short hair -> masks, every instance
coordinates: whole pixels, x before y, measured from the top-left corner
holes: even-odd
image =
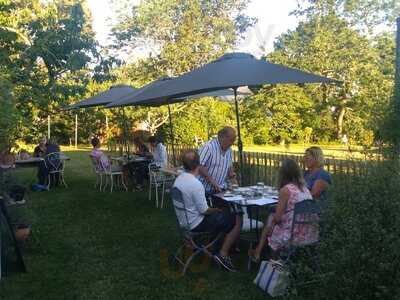
[[[194,150],[187,150],[182,154],[182,158],[181,158],[184,169],[188,171],[192,171],[196,169],[200,164],[200,158],[198,153]]]
[[[223,138],[227,136],[231,133],[234,133],[235,135],[236,132],[234,128],[229,126],[226,126],[224,127],[218,131],[218,138]]]
[[[310,154],[316,161],[319,167],[323,167],[325,162],[323,153],[321,148],[316,146],[313,146],[306,149],[305,152],[306,153]]]
[[[91,141],[92,146],[95,147],[99,145],[100,144],[100,140],[96,137],[94,137]]]

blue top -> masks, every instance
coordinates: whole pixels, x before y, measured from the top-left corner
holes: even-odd
[[[304,178],[307,186],[310,191],[317,180],[322,180],[328,183],[328,184],[332,184],[331,176],[328,172],[323,169],[320,169],[315,172],[311,173],[310,171],[306,171],[304,174]]]

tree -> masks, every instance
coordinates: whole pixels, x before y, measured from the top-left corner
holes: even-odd
[[[318,9],[307,11],[307,19],[299,24],[295,31],[291,31],[281,36],[275,44],[275,51],[268,56],[269,60],[341,80],[344,83],[340,86],[323,86],[309,85],[304,88],[307,95],[315,104],[313,105],[315,118],[328,125],[327,130],[332,132],[330,139],[334,137],[340,138],[344,132],[350,133],[351,137],[362,143],[366,139],[370,140],[371,130],[376,130],[383,117],[381,112],[387,109],[390,97],[391,81],[391,76],[383,73],[381,54],[378,47],[374,48],[374,41],[367,38],[351,27],[346,19],[337,15],[333,5],[329,6],[332,1],[312,1]],[[308,124],[318,136],[318,124]],[[334,128],[330,124],[336,124]]]
[[[128,76],[139,86],[164,76],[176,76],[200,66],[220,56],[235,45],[247,28],[252,25],[254,21],[241,13],[249,1],[245,0],[163,0],[145,0],[138,6],[129,6],[130,1],[118,2],[124,8],[117,18],[122,21],[113,28],[116,49],[127,49],[131,52],[142,45],[153,45],[151,56],[137,61],[126,68]],[[146,112],[149,129],[153,130],[162,126],[168,120],[167,107],[162,107],[155,109],[151,109]],[[191,113],[186,104],[177,104],[172,106],[173,114],[183,115],[179,112],[186,111],[186,116]],[[130,11],[125,7],[131,7]]]
[[[60,108],[72,102],[74,98],[78,98],[83,94],[92,75],[89,68],[90,63],[98,63],[94,76],[101,81],[105,69],[109,68],[110,62],[101,57],[91,29],[91,19],[84,0],[43,1],[35,0],[34,1],[20,0],[15,1],[1,0],[0,5],[0,62],[8,76],[15,99],[15,104],[19,114],[24,120],[24,126],[17,136],[28,139],[39,134],[44,129],[46,116],[53,113],[53,123],[64,139],[68,139],[68,128],[71,128],[72,118],[67,115],[56,115]]]

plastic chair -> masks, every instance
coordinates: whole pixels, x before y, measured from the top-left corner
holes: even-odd
[[[100,158],[94,158],[94,162],[96,170],[101,177],[101,181],[103,176],[104,176],[105,181],[103,191],[105,191],[107,187],[108,183],[109,180],[110,184],[110,191],[112,194],[114,187],[114,177],[116,180],[116,184],[120,183],[123,188],[124,188],[126,192],[128,189],[126,185],[125,184],[123,176],[123,171],[114,169],[113,168],[111,164],[107,165],[104,164],[102,159]],[[102,186],[101,184],[100,189],[101,191]]]
[[[56,179],[56,175],[58,175],[61,182],[66,188],[68,186],[66,185],[64,177],[65,161],[61,159],[62,152],[54,152],[49,154],[48,154],[44,157],[44,161],[46,168],[48,171],[48,181],[47,188],[50,189],[51,181],[52,177],[55,181]]]
[[[182,195],[181,191],[177,188],[173,187],[170,192],[171,200],[172,200],[175,213],[176,217],[177,229],[180,236],[183,242],[177,251],[173,258],[176,261],[181,264],[183,268],[182,275],[186,275],[185,274],[187,270],[194,258],[200,254],[204,254],[213,259],[213,255],[209,249],[220,239],[221,235],[220,233],[210,241],[210,232],[191,232],[189,224],[189,219],[187,213],[185,202]],[[182,251],[185,247],[189,247],[193,249],[193,253],[185,260],[180,258]],[[206,243],[202,243],[197,240],[206,239]],[[181,218],[178,217],[181,215]]]
[[[154,190],[155,198],[155,202],[157,209],[159,206],[159,189],[160,187],[162,193],[161,198],[160,208],[163,208],[164,204],[164,198],[166,187],[168,184],[172,184],[175,178],[176,177],[170,176],[169,176],[160,171],[160,167],[155,163],[151,163],[148,165],[149,177],[150,181],[149,188],[149,201],[152,201],[152,190]]]

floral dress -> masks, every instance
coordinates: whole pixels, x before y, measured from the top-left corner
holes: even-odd
[[[284,248],[287,246],[291,238],[292,227],[294,211],[294,207],[296,203],[309,199],[313,199],[308,189],[304,187],[302,192],[295,184],[288,184],[285,186],[289,191],[290,195],[286,205],[286,209],[279,224],[276,224],[270,237],[268,237],[268,242],[271,248],[275,251]],[[308,224],[297,224],[293,231],[293,235],[294,235],[292,243],[297,246],[310,244],[318,240],[319,236],[319,227]]]

